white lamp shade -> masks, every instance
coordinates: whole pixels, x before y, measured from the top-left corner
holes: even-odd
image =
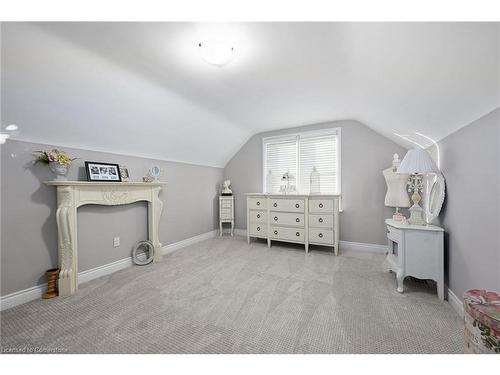
[[[423,174],[435,172],[439,171],[434,161],[428,152],[421,148],[416,148],[408,151],[401,163],[396,173],[409,174]]]

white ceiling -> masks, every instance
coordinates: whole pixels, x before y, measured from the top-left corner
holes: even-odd
[[[51,143],[223,167],[250,135],[262,131],[340,119],[356,119],[405,146],[412,146],[393,134],[410,134],[417,131],[438,140],[500,106],[500,23],[249,23],[227,24],[175,23],[47,23],[43,24],[4,24],[2,32],[4,61],[2,69],[4,103],[2,125],[13,122],[21,126],[20,138]],[[220,68],[208,65],[198,57],[197,43],[206,39],[223,39],[234,43],[236,57],[229,65]]]

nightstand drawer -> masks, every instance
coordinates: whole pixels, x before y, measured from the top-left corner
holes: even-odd
[[[259,223],[266,223],[267,221],[267,213],[266,211],[250,210],[249,213],[249,220],[250,222]]]
[[[297,212],[304,212],[305,203],[304,199],[283,199],[278,198],[274,199],[270,199],[270,205],[269,209],[274,211]]]
[[[272,225],[282,225],[291,226],[304,227],[304,214],[296,213],[290,213],[276,212],[270,211],[270,221]]]
[[[276,227],[270,227],[270,238],[274,239],[278,239],[296,241],[304,241],[305,237],[303,228],[296,228]]]
[[[247,208],[250,209],[266,209],[267,207],[267,198],[249,197],[247,199]]]
[[[316,243],[332,245],[334,244],[334,234],[333,230],[322,229],[316,228],[310,228],[309,231],[309,242],[312,243]]]
[[[390,226],[387,226],[387,238],[394,242],[399,243],[401,243],[402,239],[402,235],[401,230],[395,228]]]

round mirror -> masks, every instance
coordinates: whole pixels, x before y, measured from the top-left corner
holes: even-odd
[[[427,176],[425,198],[425,206],[426,220],[428,224],[438,216],[440,212],[444,201],[445,193],[445,182],[444,177],[440,174]]]
[[[159,167],[157,166],[153,166],[150,171],[152,176],[155,178],[158,178],[160,174],[161,171]]]

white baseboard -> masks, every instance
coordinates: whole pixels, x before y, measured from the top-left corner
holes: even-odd
[[[462,300],[455,295],[452,291],[452,290],[448,288],[447,291],[447,297],[448,302],[457,314],[462,318],[464,317],[464,311],[463,304]]]
[[[46,289],[46,285],[39,285],[19,291],[0,297],[0,311],[4,310],[41,298]],[[120,260],[97,267],[89,270],[83,271],[78,274],[78,284],[84,283],[129,267],[133,265],[132,258],[128,257]],[[212,238],[216,235],[217,231],[214,230],[171,244],[161,247],[162,254],[168,254],[180,249],[204,240]]]
[[[78,283],[81,284],[92,280],[115,272],[129,267],[133,265],[132,258],[128,257],[117,261],[100,266],[84,271],[78,273]]]
[[[177,250],[191,245],[208,239],[213,238],[217,235],[218,231],[214,229],[213,231],[207,232],[187,239],[171,244],[162,247],[162,254],[165,255],[173,252]]]
[[[377,253],[385,254],[388,250],[388,246],[384,245],[366,243],[354,242],[344,241],[340,240],[339,243],[339,250],[342,251],[350,250],[351,251],[359,251]]]
[[[46,285],[39,285],[19,291],[0,297],[0,311],[2,311],[16,306],[22,304],[29,302],[36,299],[40,299],[46,290]]]

